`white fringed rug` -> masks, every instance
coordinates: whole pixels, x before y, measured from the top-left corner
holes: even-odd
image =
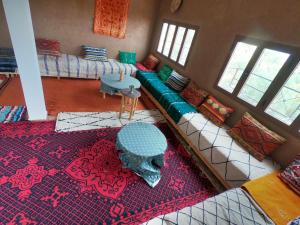
[[[165,122],[165,120],[161,113],[157,110],[137,110],[131,120],[128,120],[129,113],[123,113],[121,119],[119,119],[119,112],[62,112],[58,114],[56,123],[55,132],[65,132],[95,129],[113,127],[120,127],[129,123],[136,122],[143,122],[150,123]]]

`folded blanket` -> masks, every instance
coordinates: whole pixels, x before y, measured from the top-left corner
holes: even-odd
[[[16,67],[8,67],[10,66],[4,67],[0,66],[0,72],[12,72],[12,73],[16,72]]]
[[[271,219],[277,224],[287,224],[291,220],[295,218],[300,215],[300,196],[298,195],[283,182],[281,180],[277,175],[278,172],[274,172],[266,176],[250,181],[243,185],[243,187],[251,196]]]
[[[0,48],[0,72],[15,72],[17,67],[17,63],[15,57],[13,49],[9,48]]]
[[[11,48],[2,48],[4,47],[0,48],[0,57],[13,57],[14,59],[14,50]]]

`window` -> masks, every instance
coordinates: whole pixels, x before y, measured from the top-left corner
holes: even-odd
[[[253,69],[250,73],[247,79],[239,93],[238,97],[252,105],[256,106],[272,82],[278,74],[279,71],[289,56],[289,54],[284,53],[268,49],[264,49]]]
[[[293,72],[277,94],[276,96],[269,105],[266,110],[266,114],[267,113],[272,116],[284,123],[288,125],[291,125],[294,120],[299,116],[300,112],[300,65],[299,63]]]
[[[173,39],[175,32],[176,26],[174,25],[169,25],[168,30],[168,31],[164,45],[163,51],[163,55],[167,56],[168,57],[170,50]]]
[[[189,25],[176,25],[175,23],[171,23],[164,22],[162,28],[161,33],[157,49],[157,52],[161,53],[164,56],[170,59],[174,62],[182,66],[185,66],[189,55],[190,49],[192,45],[196,32],[196,28],[194,28]]]
[[[232,93],[236,86],[244,71],[255,51],[257,47],[257,46],[252,45],[240,42],[238,42],[227,65],[223,74],[218,84],[218,86],[231,93]]]
[[[256,110],[256,112],[263,114],[271,118],[280,125],[300,135],[300,49],[294,47],[243,37],[238,37],[234,43],[234,47],[228,60],[217,83],[217,87],[241,102]]]

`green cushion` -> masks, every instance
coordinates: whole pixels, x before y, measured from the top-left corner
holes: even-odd
[[[166,93],[162,94],[159,100],[159,102],[167,111],[171,105],[175,103],[186,102],[178,93],[174,93],[173,91],[173,93],[169,92],[170,93]]]
[[[135,66],[136,62],[136,53],[134,52],[127,52],[119,51],[119,59],[121,63],[132,64],[134,64]]]
[[[161,80],[165,82],[169,77],[171,74],[173,70],[170,66],[166,65],[165,65],[159,70],[158,75],[161,79]]]
[[[148,72],[140,71],[138,70],[136,73],[136,77],[146,89],[149,89],[150,82],[156,80],[160,81],[161,83],[161,81],[158,77],[156,73],[152,72]]]
[[[170,93],[174,93],[174,90],[173,90],[165,85],[161,80],[157,81],[154,81],[150,82],[148,89],[155,99],[159,101],[159,100],[163,94]]]
[[[193,112],[197,112],[197,110],[192,106],[189,103],[185,102],[178,102],[170,105],[168,110],[167,111],[169,115],[175,122],[176,123],[178,123],[182,116],[187,113]]]

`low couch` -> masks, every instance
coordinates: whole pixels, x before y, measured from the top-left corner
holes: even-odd
[[[151,72],[137,71],[136,78],[141,82],[143,90],[161,111],[168,120],[192,148],[195,153],[210,169],[222,183],[227,188],[238,187],[247,181],[263,176],[270,173],[275,170],[279,169],[279,165],[269,158],[260,161],[255,158],[245,149],[234,140],[227,132],[228,127],[219,127],[206,118],[205,116],[198,112],[196,108],[191,105],[181,97],[179,93],[175,91],[164,83],[155,72]]]

